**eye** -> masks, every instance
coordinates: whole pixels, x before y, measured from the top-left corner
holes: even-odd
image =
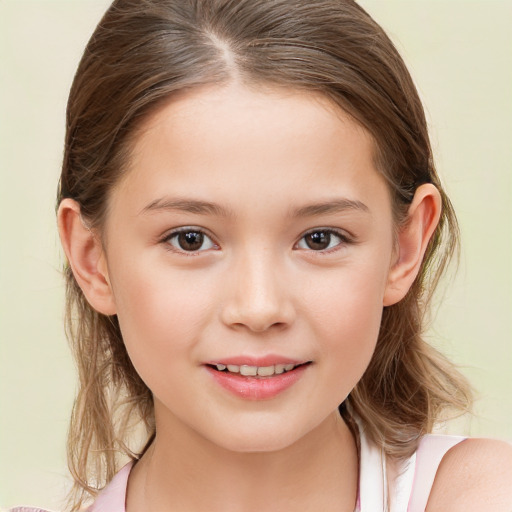
[[[348,243],[349,241],[347,237],[331,229],[318,229],[305,234],[298,242],[297,247],[301,249],[309,249],[315,251],[324,251],[335,248],[335,247],[344,243]]]
[[[217,247],[210,237],[200,230],[189,228],[184,228],[170,233],[163,241],[167,243],[180,252],[200,252]]]

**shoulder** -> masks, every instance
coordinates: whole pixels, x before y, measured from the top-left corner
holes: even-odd
[[[443,458],[437,472],[428,503],[426,511],[450,510],[452,512],[466,512],[488,510],[495,512],[510,512],[512,508],[512,445],[503,441],[484,439],[467,439],[450,449]]]

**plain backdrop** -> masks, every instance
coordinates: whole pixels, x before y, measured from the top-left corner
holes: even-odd
[[[65,436],[75,388],[75,372],[63,332],[63,284],[61,276],[62,259],[55,224],[54,201],[62,155],[65,104],[72,78],[85,44],[109,2],[105,0],[0,0],[0,505],[35,504],[58,510],[69,482],[65,459]],[[445,283],[444,299],[430,331],[431,340],[460,365],[478,391],[475,417],[452,426],[451,431],[468,427],[471,434],[512,439],[512,78],[512,2],[508,0],[361,0],[361,4],[385,27],[406,60],[426,106],[438,168],[460,218],[463,241],[461,264],[456,279]]]

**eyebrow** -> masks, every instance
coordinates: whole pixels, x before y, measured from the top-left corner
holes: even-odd
[[[236,217],[235,213],[231,210],[215,203],[206,201],[180,198],[160,198],[150,203],[140,211],[141,214],[160,211],[178,211],[202,215],[213,215],[223,217]],[[291,218],[310,217],[340,213],[350,210],[359,211],[366,213],[370,213],[369,209],[365,204],[360,201],[346,198],[341,198],[307,205],[291,210],[290,214]]]
[[[176,198],[162,198],[152,202],[142,209],[140,213],[147,213],[157,211],[179,211],[202,215],[213,215],[225,217],[235,217],[234,212],[222,206],[211,202],[199,200]]]
[[[315,203],[298,208],[292,211],[291,217],[308,217],[339,213],[341,213],[350,210],[360,211],[366,213],[370,213],[369,209],[365,204],[360,201],[346,198],[341,198],[339,199],[335,199],[319,203]]]

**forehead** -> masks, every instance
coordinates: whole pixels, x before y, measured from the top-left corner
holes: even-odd
[[[205,142],[217,136],[233,149],[232,142],[239,142],[244,135],[251,136],[254,143],[262,142],[268,148],[268,141],[259,136],[272,131],[286,136],[295,135],[298,143],[304,134],[310,138],[316,134],[324,139],[329,135],[334,135],[340,143],[340,136],[364,139],[369,147],[373,147],[373,140],[368,131],[346,112],[326,96],[318,92],[266,85],[256,85],[248,86],[237,83],[230,83],[222,86],[213,85],[200,87],[178,92],[165,102],[143,122],[137,131],[135,143],[136,150],[141,149],[147,138],[154,138],[152,132],[165,130],[165,135],[195,140],[202,137]]]
[[[323,95],[283,89],[251,89],[236,83],[221,87],[206,87],[181,93],[164,104],[143,123],[135,137],[131,159],[126,174],[117,188],[129,191],[143,201],[155,200],[160,191],[177,195],[188,195],[192,191],[196,194],[206,196],[216,194],[220,200],[231,202],[241,199],[245,201],[263,199],[267,201],[276,196],[289,203],[305,191],[327,195],[338,189],[340,193],[361,193],[385,182],[375,168],[372,138],[365,129]]]

